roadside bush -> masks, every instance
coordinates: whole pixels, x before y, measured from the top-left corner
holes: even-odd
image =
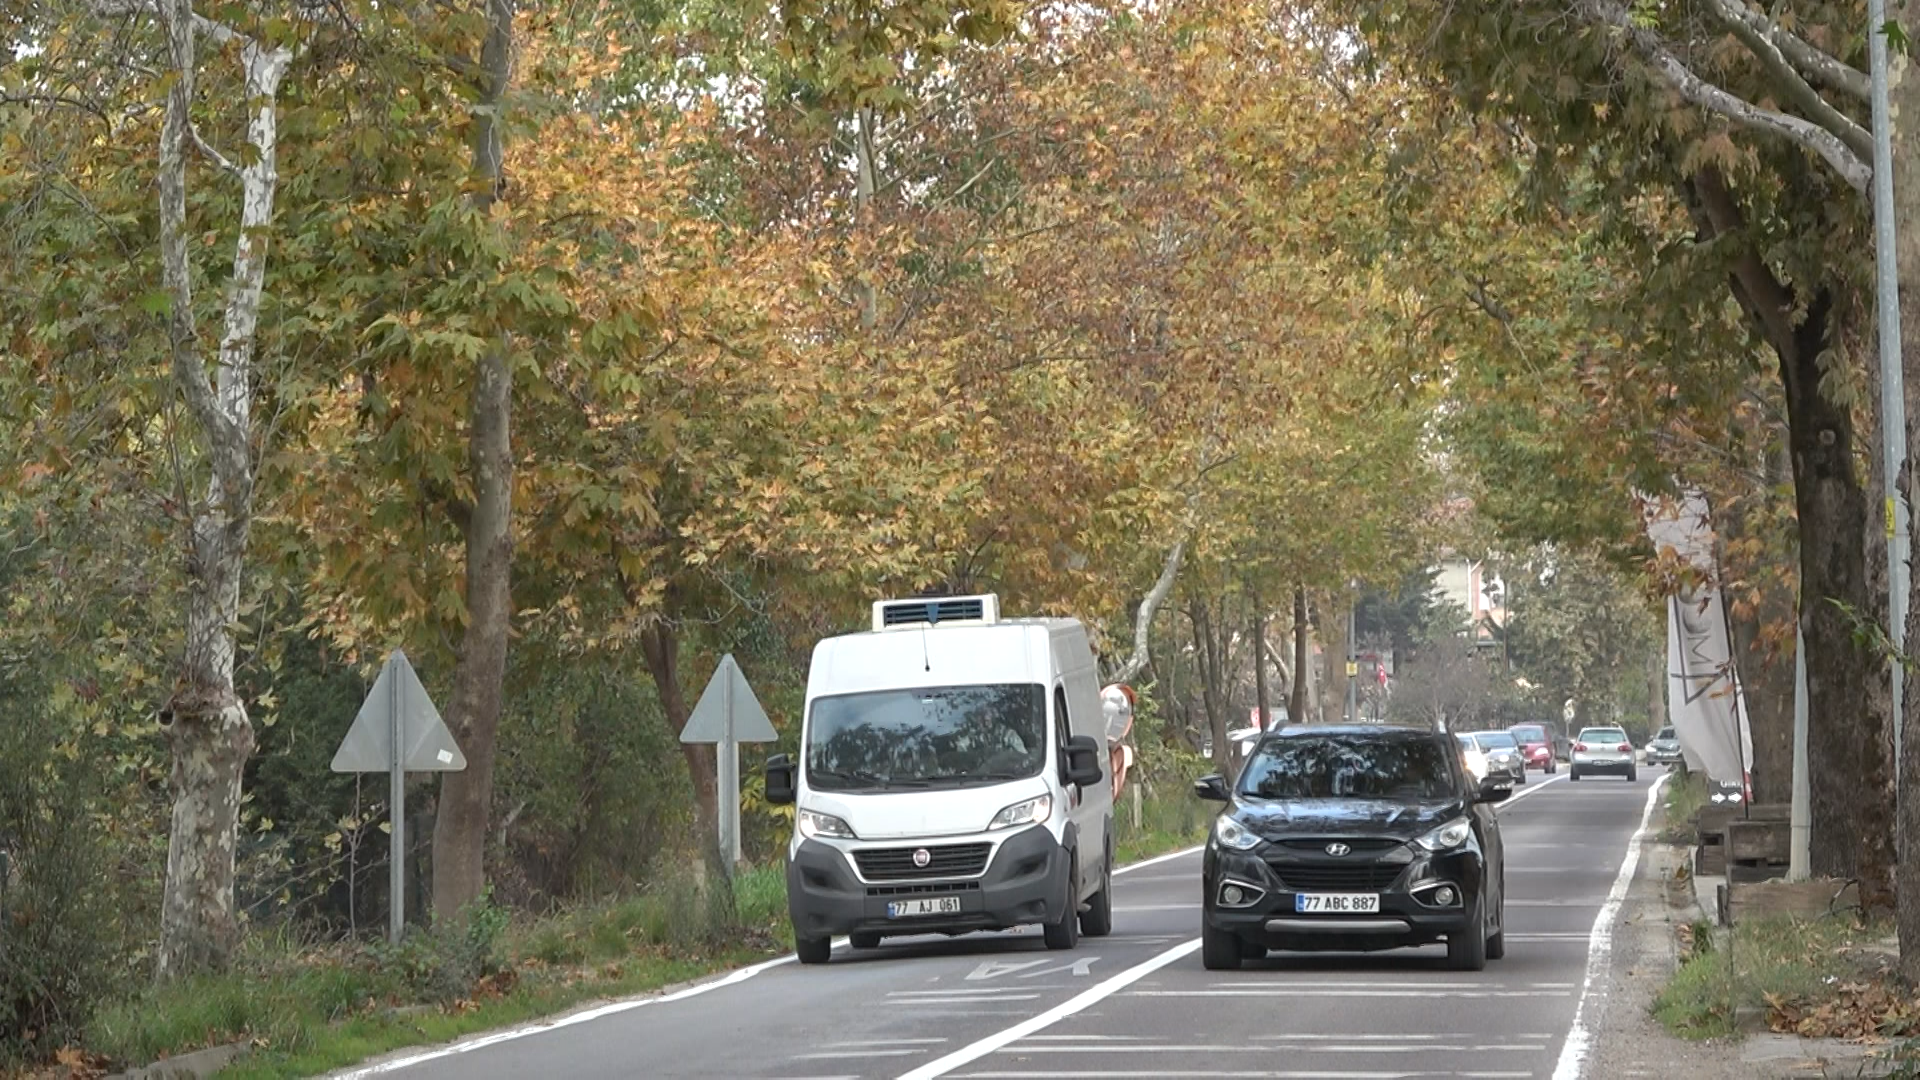
[[[104,887],[107,863],[105,839],[92,798],[101,764],[67,739],[44,687],[0,672],[0,1060],[40,1058],[77,1037],[94,1006],[112,981],[116,933],[111,893]]]
[[[415,1000],[450,1003],[469,996],[481,979],[499,973],[502,969],[499,944],[511,918],[507,910],[494,903],[490,889],[461,909],[453,919],[437,922],[429,929],[410,931],[397,946],[378,948],[383,966],[402,980]]]

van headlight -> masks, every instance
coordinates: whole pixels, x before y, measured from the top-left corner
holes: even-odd
[[[1421,847],[1431,852],[1440,852],[1452,850],[1465,844],[1471,834],[1471,823],[1468,818],[1462,817],[1438,827],[1414,841]]]
[[[1047,821],[1051,811],[1051,794],[1043,794],[1005,807],[994,816],[987,827],[988,831],[992,831],[1023,826]]]
[[[836,816],[803,809],[796,812],[796,822],[798,830],[803,837],[808,838],[825,837],[847,839],[857,839],[856,834],[844,820]]]
[[[1234,850],[1246,851],[1260,844],[1260,838],[1229,814],[1222,814],[1216,820],[1214,835],[1221,846]]]

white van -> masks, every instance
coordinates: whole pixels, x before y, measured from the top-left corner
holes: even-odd
[[[779,754],[767,762],[768,801],[797,804],[787,875],[789,906],[800,961],[826,963],[834,935],[848,935],[856,948],[873,948],[887,935],[971,932],[1040,923],[1050,948],[1066,949],[1111,931],[1112,793],[1101,763],[1108,757],[1098,676],[1085,628],[1072,619],[1001,619],[995,595],[876,602],[872,631],[824,639],[814,648],[798,762]]]

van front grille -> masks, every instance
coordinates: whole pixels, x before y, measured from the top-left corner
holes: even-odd
[[[872,881],[909,880],[944,878],[963,878],[977,876],[985,870],[992,848],[990,842],[919,847],[878,848],[855,851],[854,857],[862,875]],[[915,852],[927,851],[926,866],[915,865]]]

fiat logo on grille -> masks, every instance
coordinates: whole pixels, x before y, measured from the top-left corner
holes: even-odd
[[[912,854],[912,861],[916,868],[925,868],[931,863],[931,854],[929,850],[925,848],[918,848]]]
[[[1350,853],[1351,849],[1349,845],[1336,842],[1326,845],[1325,850],[1328,855],[1338,857]]]

